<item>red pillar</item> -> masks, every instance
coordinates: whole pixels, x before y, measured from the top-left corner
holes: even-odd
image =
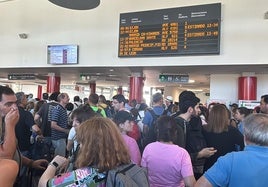
[[[59,92],[60,90],[60,77],[58,77],[54,75],[51,75],[47,77],[47,91],[48,93]]]
[[[238,99],[241,100],[256,100],[257,86],[257,78],[255,77],[249,76],[245,76],[247,77],[239,77],[238,84]]]
[[[121,85],[117,90],[117,94],[123,94],[123,90]]]
[[[90,93],[96,93],[96,83],[95,82],[91,82],[90,85]]]
[[[40,85],[38,85],[37,98],[41,100],[42,98],[42,86]]]
[[[131,77],[130,78],[130,84],[129,97],[129,101],[130,101],[134,99],[136,99],[139,104],[142,101],[143,97],[143,91],[144,81],[144,77],[133,76]]]

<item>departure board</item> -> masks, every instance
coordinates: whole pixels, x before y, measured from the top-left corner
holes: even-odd
[[[210,4],[194,6],[164,9],[139,12],[125,13],[120,14],[119,45],[118,57],[139,57],[162,56],[198,55],[209,54],[220,54],[220,34],[221,12],[221,3],[216,3],[214,4]]]

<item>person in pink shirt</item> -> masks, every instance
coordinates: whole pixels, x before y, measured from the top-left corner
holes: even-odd
[[[129,152],[131,159],[132,162],[138,165],[140,165],[141,159],[141,154],[138,146],[136,140],[127,135],[127,131],[128,132],[132,131],[133,125],[132,121],[134,120],[130,112],[121,110],[123,111],[118,111],[113,120],[117,124],[119,128],[125,143],[129,151]]]
[[[177,129],[175,119],[169,116],[161,116],[157,121],[157,141],[149,144],[145,148],[142,157],[141,166],[147,168],[148,172],[150,187],[167,187],[165,186],[174,187],[193,187],[196,181],[195,180],[192,167],[191,159],[187,151],[177,145],[173,144],[174,140],[176,140]]]

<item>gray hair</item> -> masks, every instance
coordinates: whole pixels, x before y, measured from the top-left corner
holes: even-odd
[[[67,98],[67,93],[60,93],[57,97],[57,101],[59,102],[65,98],[66,96]]]
[[[18,92],[15,94],[17,99],[17,104],[21,104],[22,100],[24,99],[25,93],[23,92]]]
[[[266,114],[259,113],[257,114],[252,114],[246,117],[244,121],[244,132],[246,141],[250,141],[248,142],[251,143],[262,146],[268,146],[268,115]]]

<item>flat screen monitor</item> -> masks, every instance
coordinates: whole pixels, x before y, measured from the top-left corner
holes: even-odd
[[[78,64],[78,45],[48,45],[47,50],[47,63],[50,64]]]

